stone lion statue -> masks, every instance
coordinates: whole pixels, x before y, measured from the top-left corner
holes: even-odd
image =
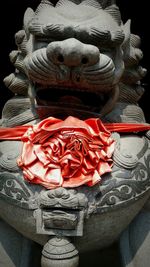
[[[120,244],[122,267],[149,267],[149,223],[150,219],[148,201],[150,193],[150,144],[149,140],[150,136],[149,126],[145,120],[144,114],[138,103],[144,91],[140,81],[146,75],[146,70],[138,64],[144,55],[140,49],[140,37],[130,32],[130,20],[123,24],[118,6],[114,0],[60,0],[53,4],[48,0],[42,0],[35,11],[28,7],[25,12],[23,22],[23,29],[15,33],[15,38],[17,49],[10,53],[10,59],[16,70],[4,79],[5,85],[14,93],[14,97],[8,100],[3,109],[1,121],[0,144],[0,193],[1,237],[0,266],[11,267],[29,267],[34,266],[51,267],[62,266],[73,267],[78,266],[79,254],[90,251],[106,249],[116,241]],[[111,136],[97,120],[97,118],[107,127],[117,125],[124,128],[111,128]],[[100,127],[105,131],[100,134],[103,141],[100,145],[96,134]],[[11,132],[13,138],[2,138],[2,131]],[[19,130],[25,131],[29,129],[22,138],[18,139]],[[37,251],[36,244],[42,245],[42,252]],[[98,145],[104,147],[99,154],[96,149]],[[49,131],[50,141],[46,144],[47,132],[43,131]],[[66,152],[64,157],[64,147],[71,150]],[[63,170],[60,174],[60,163]],[[111,148],[114,144],[114,150],[110,152]],[[42,176],[44,171],[50,171]],[[60,124],[61,131],[57,131]]]

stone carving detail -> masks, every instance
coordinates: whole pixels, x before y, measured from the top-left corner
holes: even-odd
[[[143,145],[141,149],[137,154],[138,155],[133,154],[133,152],[131,151],[124,151],[126,150],[121,151],[120,146],[120,142],[119,133],[117,137],[116,134],[113,135],[116,142],[116,147],[113,156],[114,163],[118,166],[122,168],[122,167],[128,170],[129,169],[137,168],[136,167],[140,159],[144,156],[147,151],[149,147],[149,143],[147,138],[143,137]]]
[[[34,123],[32,121],[37,119],[38,118],[37,114],[34,114],[32,110],[31,103],[30,99],[27,97],[19,96],[17,95],[11,99],[8,100],[5,105],[3,109],[2,116],[1,125],[2,123],[3,127],[11,127],[25,124],[26,123],[30,122]]]
[[[0,197],[5,200],[9,202],[14,205],[18,205],[22,207],[23,208],[29,208],[29,203],[28,203],[31,196],[31,194],[29,190],[27,188],[22,181],[14,175],[10,173],[6,172],[0,174]]]
[[[45,207],[43,208],[49,207],[49,208],[53,207],[69,209],[77,209],[86,208],[88,203],[88,201],[85,195],[81,193],[77,193],[77,191],[75,190],[69,190],[69,191],[64,188],[57,188],[59,189],[48,191],[42,192],[39,201],[40,207]]]
[[[76,228],[77,224],[77,218],[76,214],[74,214],[68,213],[60,210],[56,210],[52,212],[43,212],[43,217],[44,227],[46,228],[53,229],[57,229],[72,230]]]
[[[0,160],[0,169],[4,170],[2,171],[6,171],[6,170],[10,172],[15,173],[19,171],[19,167],[17,165],[17,159],[19,156],[21,152],[22,145],[21,142],[13,141],[5,141],[0,143],[0,149],[1,153]]]
[[[128,171],[124,169],[115,171],[112,173],[112,177],[107,190],[107,185],[104,189],[104,193],[102,188],[102,193],[101,197],[99,201],[97,201],[97,206],[98,210],[100,209],[105,210],[109,206],[120,205],[120,203],[123,207],[123,203],[127,204],[127,201],[131,201],[131,202],[135,200],[135,198],[139,197],[146,193],[150,188],[150,179],[149,181],[150,169],[149,167],[150,163],[150,158],[149,154],[145,159],[144,157],[144,163],[138,162],[136,168],[134,169],[128,170]],[[111,185],[112,183],[112,187],[111,189]],[[113,185],[116,184],[116,186]]]
[[[63,188],[59,188],[49,191],[42,191],[38,200],[39,204],[39,209],[35,211],[35,215],[37,228],[37,233],[44,234],[56,235],[75,236],[82,236],[83,232],[83,221],[86,209],[88,202],[88,200],[85,194],[79,193],[75,190],[67,190]]]
[[[58,265],[57,261],[59,261],[59,265],[60,265],[63,267],[74,266],[74,267],[78,266],[78,264],[79,258],[77,249],[74,246],[67,238],[58,237],[54,237],[47,242],[43,249],[42,254],[42,259],[41,264],[42,262],[42,267],[51,266],[56,266]]]

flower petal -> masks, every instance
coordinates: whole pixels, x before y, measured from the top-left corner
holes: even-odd
[[[87,184],[90,180],[91,182],[92,177],[90,176],[92,175],[86,176],[83,174],[81,172],[79,176],[72,177],[67,179],[64,179],[62,186],[68,188],[76,187],[80,186],[84,184]]]
[[[97,169],[100,176],[102,176],[104,174],[112,171],[110,166],[107,162],[101,161],[100,161]]]
[[[99,182],[101,181],[101,177],[98,172],[99,171],[95,170],[93,175],[91,181],[90,181],[86,184],[89,186],[93,186]]]
[[[42,146],[40,145],[36,145],[38,144],[34,145],[34,152],[39,160],[43,165],[44,166],[48,164],[49,164],[49,160],[43,150]]]
[[[61,186],[63,182],[63,178],[62,177],[60,168],[56,169],[54,169],[48,170],[45,176],[45,181],[50,184],[54,186]]]
[[[33,144],[29,141],[27,143],[26,141],[23,145],[22,152],[22,154],[18,162],[19,164],[19,166],[24,165],[26,166],[32,164],[37,158],[34,152],[34,148]]]

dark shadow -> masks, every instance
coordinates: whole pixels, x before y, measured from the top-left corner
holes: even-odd
[[[118,246],[118,244],[117,243],[107,248],[102,250],[85,253],[80,255],[80,262],[79,267],[101,267],[99,266],[106,267],[113,267],[111,266],[117,267],[121,267],[120,256]]]

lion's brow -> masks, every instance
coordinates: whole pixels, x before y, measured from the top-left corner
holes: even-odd
[[[116,33],[112,33],[116,35],[115,40],[113,40],[112,35],[112,34],[109,30],[101,28],[95,27],[89,27],[89,28],[79,25],[73,25],[53,24],[48,23],[50,24],[43,25],[35,23],[30,24],[30,32],[36,36],[47,39],[50,37],[50,38],[54,38],[60,40],[61,38],[61,40],[69,38],[76,38],[82,41],[85,41],[89,43],[97,44],[99,43],[111,45],[112,44],[114,45],[118,43],[121,43],[124,37],[121,32],[122,31],[117,31]]]
[[[81,36],[82,34],[86,32],[87,36],[89,35],[89,39],[91,37],[96,41],[105,41],[103,42],[110,41],[111,39],[111,35],[110,31],[96,28],[97,27],[92,27],[88,29],[86,28],[80,29],[80,25],[76,26],[71,25],[55,24],[46,24],[48,25],[43,25],[41,29],[41,32],[44,37],[49,36],[54,37],[52,36],[59,37],[75,37],[79,35]],[[33,33],[36,35],[36,32]],[[37,34],[38,36],[38,31]]]

